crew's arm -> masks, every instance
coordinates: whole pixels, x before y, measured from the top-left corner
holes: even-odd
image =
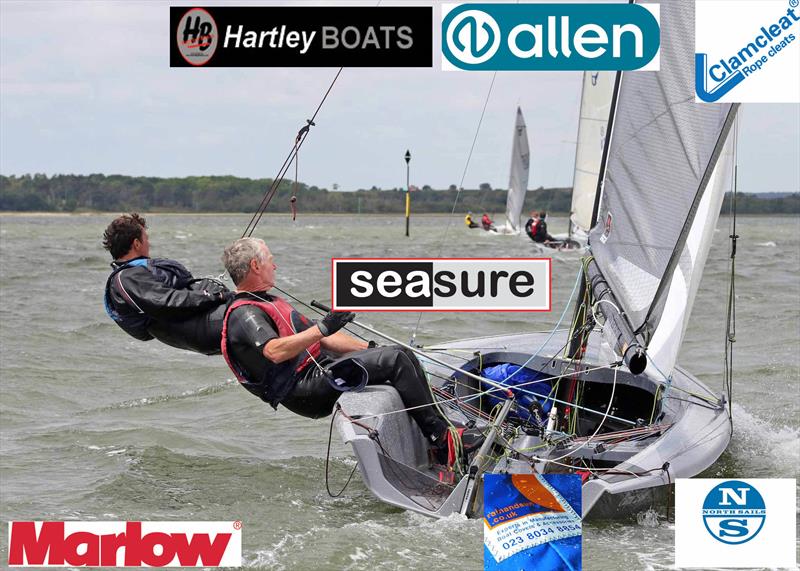
[[[265,343],[262,353],[264,357],[277,364],[293,358],[315,343],[325,339],[317,326],[315,325],[301,332],[290,336],[273,338]],[[333,337],[340,334],[336,333],[328,338]]]
[[[321,340],[321,347],[327,350],[339,354],[343,354],[368,348],[367,342],[356,339],[342,332],[337,332]]]
[[[146,268],[134,267],[125,270],[117,274],[114,285],[119,292],[129,305],[136,306],[149,316],[162,319],[175,318],[184,318],[210,309],[225,301],[222,295],[187,289],[180,290],[167,287],[153,276]]]

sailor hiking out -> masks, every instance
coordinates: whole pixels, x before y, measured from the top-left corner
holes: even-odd
[[[185,267],[175,260],[150,258],[150,246],[145,218],[133,212],[116,218],[105,230],[103,244],[113,257],[112,271],[105,284],[104,305],[107,313],[126,333],[141,341],[157,339],[168,345],[206,354],[218,354],[225,308],[234,295],[223,285],[210,279],[195,279]]]
[[[310,321],[283,299],[268,293],[274,286],[276,265],[264,240],[242,237],[224,250],[223,262],[237,288],[236,298],[225,315],[222,344],[223,355],[237,378],[246,389],[275,408],[280,404],[295,413],[305,417],[318,418],[329,415],[343,391],[359,390],[367,384],[389,384],[397,390],[409,413],[430,443],[433,461],[445,464],[455,445],[453,433],[444,417],[435,409],[424,370],[412,352],[396,346],[377,347],[349,336],[340,330],[353,319],[354,314],[346,312],[330,312],[316,323]],[[481,444],[480,432],[460,430],[464,452],[468,455]]]

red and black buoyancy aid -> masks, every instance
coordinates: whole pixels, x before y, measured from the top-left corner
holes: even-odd
[[[535,239],[541,228],[541,219],[538,217],[532,218],[530,224],[529,222],[528,234],[531,239]]]
[[[291,336],[307,329],[314,325],[312,321],[294,309],[288,302],[278,297],[271,297],[267,302],[248,299],[237,299],[228,308],[223,323],[221,346],[222,355],[239,382],[248,390],[275,408],[292,390],[295,376],[321,354],[320,342],[316,342],[295,357],[275,366],[276,373],[271,378],[253,379],[233,357],[229,350],[227,339],[229,318],[232,310],[245,305],[252,305],[257,307],[269,316],[276,327],[279,337]]]

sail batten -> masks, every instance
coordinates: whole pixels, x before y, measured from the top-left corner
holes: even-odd
[[[660,72],[639,71],[620,73],[612,114],[613,123],[607,146],[597,210],[597,221],[590,234],[590,247],[601,273],[607,281],[631,327],[645,347],[656,337],[661,323],[681,336],[694,296],[708,249],[712,233],[698,226],[715,226],[719,213],[719,189],[714,186],[711,199],[706,192],[737,111],[737,105],[696,103],[693,90],[694,5],[688,1],[661,3],[661,27],[674,33],[662,36]],[[675,349],[658,367],[671,371],[677,353]],[[686,243],[692,233],[703,238],[697,243]]]

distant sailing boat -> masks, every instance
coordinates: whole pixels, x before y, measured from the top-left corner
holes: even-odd
[[[483,447],[466,464],[451,471],[429,463],[428,444],[410,418],[394,388],[372,385],[360,393],[347,393],[339,399],[342,414],[335,420],[345,441],[351,444],[366,486],[382,501],[436,518],[458,513],[479,518],[482,514],[481,480],[484,474],[568,473],[582,476],[582,516],[619,517],[657,506],[674,479],[693,477],[709,467],[729,445],[732,429],[728,396],[711,390],[676,363],[725,194],[730,187],[734,146],[729,136],[739,105],[696,103],[694,91],[694,3],[680,0],[660,4],[661,36],[660,71],[617,72],[589,237],[589,254],[583,261],[570,332],[508,334],[445,343],[426,353],[422,362],[431,376],[431,387],[447,417],[462,425],[475,422],[487,435]]]
[[[530,156],[529,143],[525,121],[521,110],[518,106],[517,110],[513,136],[510,173],[510,177],[505,216],[505,223],[494,230],[498,234],[520,234],[520,217],[524,202],[529,180],[530,164]]]
[[[576,151],[569,228],[567,239],[576,242],[582,246],[586,245],[590,228],[601,163],[607,132],[608,121],[616,73],[609,71],[584,73]]]

